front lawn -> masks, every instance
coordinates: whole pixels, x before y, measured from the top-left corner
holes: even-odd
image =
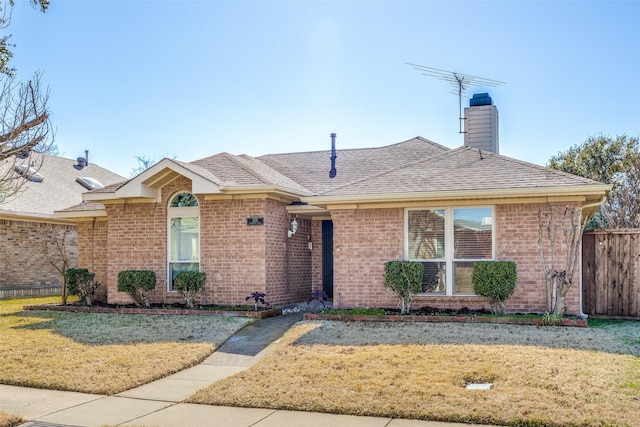
[[[147,383],[166,376],[201,362],[229,337],[252,320],[247,318],[236,318],[209,316],[162,316],[26,311],[22,310],[23,305],[59,302],[59,297],[0,300],[0,383],[31,387],[104,394],[115,394]]]
[[[316,321],[301,323],[287,333],[275,351],[256,366],[198,392],[188,400],[194,403],[241,406],[473,423],[536,427],[547,426],[637,426],[640,405],[640,322],[622,322],[606,324],[596,328],[543,327],[515,325],[421,323],[371,323]],[[467,390],[468,383],[492,383],[490,390]]]

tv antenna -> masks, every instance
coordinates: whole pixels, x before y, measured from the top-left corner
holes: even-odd
[[[447,82],[453,86],[451,93],[459,97],[459,120],[460,126],[459,133],[465,133],[463,129],[463,122],[465,119],[462,114],[462,96],[466,97],[465,92],[469,87],[495,87],[505,83],[505,82],[452,71],[448,71],[436,68],[423,66],[418,64],[406,63],[415,69],[422,72],[423,75],[434,77]]]

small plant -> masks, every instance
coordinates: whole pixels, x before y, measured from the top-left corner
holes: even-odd
[[[204,292],[206,279],[206,273],[202,272],[188,271],[182,271],[175,276],[173,288],[179,292],[183,297],[188,308],[194,308],[194,300],[196,296]]]
[[[312,306],[312,309],[316,309],[320,304],[324,309],[326,306],[325,302],[329,299],[328,295],[322,290],[316,290],[311,293],[311,296],[309,302],[308,300],[308,304]]]
[[[251,299],[253,299],[254,303],[254,310],[258,312],[258,305],[261,304],[265,306],[269,305],[265,301],[266,294],[261,292],[255,291],[245,298],[245,302]]]
[[[563,323],[563,319],[562,317],[558,315],[553,313],[545,312],[542,317],[541,322],[542,325],[547,326],[561,326]]]
[[[401,314],[405,314],[409,312],[411,302],[415,294],[420,292],[422,288],[423,270],[423,266],[420,262],[402,261],[390,261],[385,264],[385,275],[384,286],[399,299],[398,307],[400,308]]]
[[[504,301],[508,299],[514,292],[517,276],[515,263],[511,261],[485,261],[474,263],[473,267],[472,280],[474,291],[477,295],[485,297],[489,300],[493,314],[504,315],[505,311]]]
[[[94,282],[95,273],[90,273],[88,269],[82,268],[71,268],[64,271],[69,294],[74,295],[79,295],[81,303],[91,307],[93,300],[93,296],[96,290],[101,284],[95,281]]]
[[[119,272],[118,277],[118,291],[125,292],[129,295],[136,306],[140,307],[142,305],[138,300],[139,298],[146,308],[150,308],[149,294],[156,286],[156,275],[154,271],[146,270],[128,270]]]

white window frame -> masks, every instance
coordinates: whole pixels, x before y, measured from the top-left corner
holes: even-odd
[[[198,271],[200,271],[201,265],[200,266],[201,244],[200,200],[188,190],[182,190],[174,193],[169,199],[167,210],[167,266],[167,292],[178,292],[172,289],[172,275],[171,264],[176,262],[171,260],[171,220],[177,218],[183,218],[198,217],[198,260],[190,260],[189,263],[198,263]],[[198,202],[198,206],[190,207],[171,207],[171,204],[175,197],[183,193],[188,193],[193,195]]]
[[[452,296],[456,297],[475,296],[473,293],[469,294],[454,293],[454,272],[453,268],[455,262],[471,262],[495,260],[496,256],[496,238],[495,215],[495,205],[447,205],[445,206],[428,206],[412,208],[406,208],[404,214],[404,258],[409,261],[426,262],[445,262],[445,293],[420,293],[419,296],[429,296],[433,297]],[[454,259],[454,209],[479,209],[481,208],[491,208],[492,240],[492,259]],[[444,210],[444,214],[445,254],[444,258],[424,259],[415,259],[409,258],[409,211],[416,211],[429,210]]]

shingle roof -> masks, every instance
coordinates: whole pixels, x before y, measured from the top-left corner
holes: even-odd
[[[318,202],[322,199],[335,197],[354,200],[359,197],[405,195],[458,191],[468,192],[483,191],[517,190],[555,189],[566,187],[570,191],[581,186],[596,185],[585,190],[591,194],[598,195],[604,192],[602,185],[598,182],[496,154],[466,147],[450,149],[420,137],[416,137],[399,143],[382,147],[354,149],[338,149],[336,163],[337,175],[333,179],[329,177],[331,151],[325,151],[273,154],[256,157],[221,153],[188,163],[172,160],[177,164],[219,186],[223,192],[226,185],[234,191],[241,187],[271,186],[286,190],[311,203]],[[114,184],[92,193],[114,193],[127,182]],[[77,206],[66,211],[89,209],[85,206]]]
[[[368,177],[381,171],[387,171],[402,167],[416,159],[426,159],[450,151],[445,147],[420,137],[416,137],[409,140],[383,147],[370,148],[337,150],[336,168],[337,172],[336,178],[329,178],[331,151],[325,151],[279,154],[274,154],[262,156],[257,159],[307,188],[315,194],[323,194],[364,177]]]
[[[227,153],[219,153],[219,154],[191,162],[191,164],[200,166],[215,173],[222,183],[232,183],[240,185],[273,185],[298,191],[304,193],[311,193],[298,183],[262,162],[252,157],[245,155],[237,156]]]
[[[95,164],[91,164],[84,169],[79,171],[73,168],[75,160],[43,154],[44,158],[38,173],[44,176],[44,182],[37,182],[27,181],[19,194],[8,198],[0,204],[0,212],[6,214],[24,215],[45,218],[52,217],[54,212],[82,203],[82,193],[89,191],[76,181],[76,177],[90,177],[107,186],[123,181],[126,179]]]
[[[481,152],[465,146],[430,157],[414,160],[396,168],[364,176],[357,180],[329,190],[321,194],[335,196],[402,193],[464,190],[468,191],[479,190],[557,187],[596,184],[601,184],[595,181],[489,152]]]

